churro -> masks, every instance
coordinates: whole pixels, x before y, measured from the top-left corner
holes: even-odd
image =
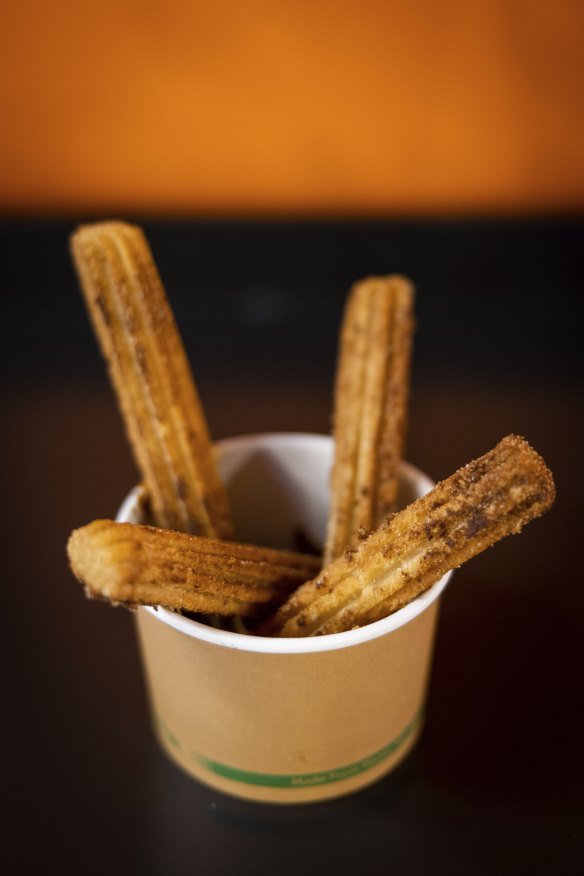
[[[413,311],[414,290],[409,281],[399,276],[369,278],[356,284],[349,295],[342,324],[335,390],[334,417],[335,457],[331,482],[331,505],[324,556],[325,565],[329,563],[358,541],[362,532],[372,530],[393,510],[397,494],[399,464],[403,450],[409,382],[410,359],[414,324]]]
[[[93,326],[108,366],[133,452],[149,496],[154,523],[162,527],[221,538],[231,538],[233,534],[227,496],[218,473],[205,417],[176,324],[145,237],[139,228],[119,222],[106,222],[79,228],[71,237],[71,250]]]
[[[285,637],[293,637],[341,632],[381,619],[421,594],[451,569],[457,567],[507,535],[518,533],[525,524],[545,512],[553,503],[555,491],[552,475],[541,458],[522,437],[509,435],[491,451],[470,463],[439,484],[430,492],[387,520],[356,547],[348,550],[315,578],[300,587],[258,632]]]
[[[73,573],[85,586],[88,595],[128,606],[145,605],[158,605],[171,609],[222,615],[253,616],[267,609],[273,609],[283,602],[292,591],[315,574],[320,566],[317,558],[296,553],[229,542],[141,525],[98,520],[72,532],[67,548]]]

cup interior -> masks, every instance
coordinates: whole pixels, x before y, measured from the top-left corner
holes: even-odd
[[[273,433],[232,438],[217,443],[218,465],[229,495],[237,541],[299,551],[321,550],[325,538],[330,494],[329,485],[334,446],[330,436],[290,433]],[[269,639],[217,629],[161,608],[147,610],[155,612],[158,619],[190,635],[220,644],[255,651],[302,652],[344,647],[387,633],[412,619],[439,596],[450,577],[450,572],[421,596],[389,617],[359,629],[333,635],[300,639]],[[400,472],[399,507],[404,507],[433,488],[433,481],[409,463],[402,462]],[[116,520],[136,523],[144,522],[139,488],[130,493],[119,510]]]

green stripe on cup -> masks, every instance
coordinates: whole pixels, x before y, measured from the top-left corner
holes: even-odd
[[[301,774],[278,774],[257,772],[244,770],[198,755],[195,757],[198,762],[214,773],[225,778],[242,783],[261,786],[287,788],[298,788],[318,786],[348,779],[372,768],[380,763],[398,750],[413,732],[423,717],[421,709],[411,722],[390,742],[376,752],[360,760],[345,766],[317,772]]]

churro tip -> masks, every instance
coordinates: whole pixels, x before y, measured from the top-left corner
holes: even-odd
[[[413,283],[407,276],[400,274],[391,274],[389,275],[372,275],[362,278],[354,283],[351,287],[348,300],[351,300],[369,294],[372,290],[381,288],[385,289],[387,293],[392,293],[405,304],[413,304],[415,296],[415,287]]]
[[[533,474],[541,480],[543,490],[542,497],[542,501],[545,505],[542,512],[549,509],[553,503],[556,497],[556,487],[553,474],[542,455],[536,450],[525,437],[511,432],[500,441],[500,446],[506,446],[513,449],[518,452],[525,461],[529,461]]]
[[[147,245],[146,239],[140,227],[119,219],[110,219],[92,223],[83,223],[77,226],[69,235],[69,251],[75,263],[82,259],[87,248],[93,245],[99,246],[100,242],[105,238],[112,236],[118,239],[123,236],[130,234],[135,240],[139,239]]]
[[[73,530],[68,540],[66,548],[71,570],[74,576],[83,586],[87,597],[94,599],[106,600],[114,603],[129,600],[129,588],[118,565],[105,562],[105,553],[103,545],[99,539],[99,532],[110,527],[111,521],[105,520],[96,520],[88,524]]]
[[[92,223],[82,223],[76,227],[70,235],[69,240],[71,241],[93,236],[101,231],[118,230],[124,230],[141,231],[140,227],[119,219],[110,219]]]

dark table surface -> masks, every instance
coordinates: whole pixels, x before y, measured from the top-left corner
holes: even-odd
[[[550,220],[333,223],[144,222],[176,313],[215,437],[269,430],[328,432],[338,324],[347,287],[361,275],[399,271],[412,276],[418,288],[418,321],[407,458],[440,479],[511,432],[524,434],[545,457],[556,476],[559,497],[551,513],[456,572],[442,602],[425,728],[416,750],[395,773],[363,792],[339,801],[293,809],[245,804],[197,785],[166,759],[153,740],[131,613],[86,600],[67,568],[64,547],[70,529],[97,517],[112,516],[136,476],[112,395],[70,269],[65,241],[76,220],[0,222],[4,314],[2,333],[3,636],[7,707],[3,721],[8,835],[2,852],[10,873],[237,873],[582,873],[584,808],[582,693],[583,588],[577,554],[582,538],[581,342],[583,220],[573,217]]]

